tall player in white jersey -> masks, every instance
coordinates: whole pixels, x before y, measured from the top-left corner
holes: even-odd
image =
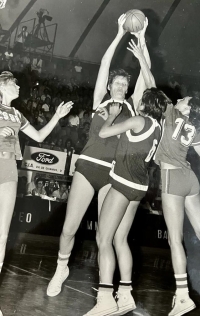
[[[149,87],[144,93],[138,109],[140,114],[125,121],[114,125],[115,121],[121,110],[121,106],[117,103],[111,107],[109,113],[105,113],[105,117],[109,116],[100,131],[99,135],[103,138],[108,138],[121,133],[115,156],[115,162],[110,173],[110,179],[111,187],[104,201],[101,212],[99,222],[99,256],[100,280],[97,298],[97,303],[85,316],[123,315],[130,311],[135,309],[135,303],[131,293],[132,289],[132,265],[133,265],[131,253],[127,240],[128,234],[135,216],[140,201],[145,195],[148,188],[148,167],[151,159],[154,154],[161,135],[161,128],[158,122],[161,118],[169,101],[163,92],[155,88],[155,81],[147,65],[145,69],[151,79]],[[118,302],[113,297],[113,278],[115,267],[115,258],[114,247],[116,253],[119,265],[121,279],[118,291]],[[132,40],[129,50],[140,60],[143,55],[139,42],[137,47]]]
[[[163,132],[162,139],[156,152],[155,161],[161,166],[162,193],[162,199],[163,211],[168,230],[168,238],[171,251],[172,262],[176,284],[176,292],[173,300],[172,309],[168,316],[181,316],[195,308],[194,302],[190,299],[187,281],[187,261],[185,251],[183,245],[183,232],[184,208],[189,220],[194,229],[196,235],[200,240],[200,204],[199,183],[186,158],[189,146],[193,146],[197,153],[200,155],[200,99],[190,97],[186,97],[177,101],[176,107],[169,103],[164,117]]]

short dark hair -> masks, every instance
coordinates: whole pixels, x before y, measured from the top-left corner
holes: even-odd
[[[131,77],[124,69],[115,69],[117,70],[110,71],[108,79],[108,85],[112,84],[113,80],[118,76],[122,76],[126,78],[129,85]]]
[[[167,105],[172,103],[172,101],[167,97],[163,91],[158,89],[159,88],[149,88],[151,89],[146,89],[143,94],[141,102],[142,102],[142,105],[144,105],[144,110],[141,111],[145,114],[147,114],[158,121],[162,118],[162,114],[166,111]]]
[[[42,178],[37,178],[35,182],[37,184],[39,183],[37,182],[42,182],[44,185],[44,179]]]
[[[200,131],[200,99],[197,97],[193,97],[188,101],[188,105],[191,106],[189,117],[189,121],[194,125],[197,130]]]

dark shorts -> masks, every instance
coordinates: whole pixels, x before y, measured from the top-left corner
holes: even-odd
[[[117,181],[110,176],[109,179],[109,181],[113,188],[124,195],[129,201],[138,201],[142,200],[142,198],[146,195],[146,191],[139,190],[131,188],[132,187],[127,186],[122,183]]]
[[[6,159],[0,158],[0,184],[2,184],[6,182],[10,182],[13,181],[18,182],[18,176],[16,160],[12,159]]]
[[[79,158],[76,162],[75,167],[77,168],[74,170],[82,174],[88,181],[94,189],[96,191],[98,191],[103,187],[108,184],[109,184],[109,176],[110,168],[105,166],[100,165],[96,163],[82,159]]]
[[[184,197],[189,196],[191,196],[199,194],[199,183],[197,178],[193,171],[190,169],[184,168],[181,168],[177,169],[161,169],[162,189],[162,193],[165,193]]]

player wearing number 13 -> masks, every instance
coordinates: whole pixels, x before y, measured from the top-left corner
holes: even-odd
[[[200,206],[199,183],[186,158],[189,146],[193,146],[200,156],[200,136],[199,132],[200,126],[200,103],[199,99],[189,97],[185,97],[177,102],[175,107],[171,104],[168,105],[165,113],[165,118],[163,126],[163,134],[155,156],[155,161],[161,166],[162,192],[162,199],[163,211],[168,230],[168,237],[171,250],[172,261],[176,284],[176,291],[173,302],[173,308],[168,316],[179,316],[184,314],[195,308],[195,304],[190,298],[188,292],[186,266],[186,255],[182,244],[183,232],[184,208],[198,238],[200,239]]]

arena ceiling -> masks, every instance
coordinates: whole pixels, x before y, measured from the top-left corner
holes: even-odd
[[[78,58],[84,61],[89,61],[93,63],[99,63],[105,51],[117,32],[117,20],[120,15],[130,9],[135,8],[142,10],[147,16],[149,20],[149,27],[147,39],[150,49],[154,54],[153,63],[158,65],[157,69],[161,69],[169,73],[174,73],[184,75],[200,76],[200,43],[199,39],[200,21],[199,17],[200,7],[200,0],[84,0],[7,0],[6,8],[0,11],[0,22],[4,30],[8,30],[13,27],[20,15],[22,21],[28,20],[36,16],[36,12],[41,8],[47,9],[53,18],[51,23],[58,23],[57,33],[54,54],[58,56]],[[116,61],[127,66],[134,62],[129,51],[125,50],[130,37],[127,35],[122,42],[116,53]],[[26,14],[24,14],[25,10],[29,4]]]

